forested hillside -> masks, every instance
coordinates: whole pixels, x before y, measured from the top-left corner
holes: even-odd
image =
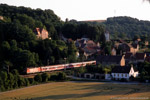
[[[132,38],[136,35],[150,35],[150,22],[148,21],[144,21],[129,17],[111,17],[113,18],[108,18],[106,22],[103,23],[106,29],[109,30],[113,38],[118,38],[116,37],[123,38]]]
[[[116,39],[133,39],[135,35],[141,36],[144,35],[148,36],[150,33],[150,21],[148,21],[138,20],[138,19],[125,16],[120,16],[122,17],[113,17],[107,18],[107,20],[103,22],[99,22],[99,20],[97,21],[98,20],[88,21],[82,21],[79,23],[87,23],[91,25],[101,25],[105,28],[104,29],[109,31],[111,36],[111,38]]]
[[[67,62],[72,62],[76,61],[76,50],[77,52],[75,45],[72,43],[66,43],[63,41],[59,39],[59,32],[60,32],[64,22],[62,22],[58,16],[54,14],[53,10],[48,10],[34,9],[22,7],[9,6],[1,3],[0,8],[0,16],[4,18],[0,20],[0,51],[1,55],[0,58],[0,69],[12,71],[10,70],[15,69],[22,73],[25,69],[27,67],[33,67],[45,65],[63,63],[65,58],[67,57]],[[43,39],[38,39],[33,31],[33,30],[38,27],[39,28],[43,28],[47,30],[48,30],[49,36],[53,39],[49,39],[41,40]]]

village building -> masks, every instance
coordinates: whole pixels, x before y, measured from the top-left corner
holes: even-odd
[[[150,56],[150,52],[145,52],[147,58],[148,57]]]
[[[121,42],[118,46],[118,48],[120,48],[122,52],[122,54],[129,52],[133,53],[134,55],[138,50],[139,52],[139,45],[137,44],[132,44],[124,42],[122,44]]]
[[[140,38],[139,38],[135,40],[134,43],[138,44],[141,40]]]
[[[144,44],[146,45],[144,46],[146,46],[150,45],[149,44],[148,40],[147,42],[146,40]]]
[[[145,62],[149,62],[150,64],[150,56],[148,56],[145,58]]]
[[[36,28],[34,31],[35,35],[36,33],[37,38],[43,39],[47,39],[48,37],[48,31],[46,29],[42,28]]]
[[[119,45],[119,48],[121,48],[122,52],[127,53],[125,52],[130,52],[135,53],[134,49],[130,44],[126,43],[123,43]]]
[[[84,38],[80,39],[77,39],[75,42],[76,47],[78,48],[80,53],[84,53],[83,54],[86,58],[86,59],[90,56],[100,51],[100,45],[98,42],[97,45],[94,41],[87,39],[89,38]]]
[[[135,53],[139,51],[139,45],[137,44],[132,44],[132,45],[134,49],[134,51]]]
[[[111,50],[111,55],[114,56],[115,56],[117,51],[115,50],[117,49],[113,48]]]
[[[122,56],[109,56],[101,55],[97,57],[96,62],[98,64],[107,65],[105,66],[111,65],[124,66],[125,66],[125,60],[124,55]]]
[[[110,41],[110,35],[108,31],[107,31],[104,33],[106,42]]]
[[[81,78],[95,79],[106,79],[107,80],[111,78],[109,76],[108,78],[109,75],[102,74],[98,73],[85,73],[77,75]],[[104,77],[106,77],[107,75],[107,78]]]
[[[134,53],[128,52],[125,54],[125,59],[126,65],[130,64],[131,63],[136,63],[136,59],[133,54]]]
[[[113,70],[112,68],[112,74],[111,72],[112,79],[117,80],[125,79],[125,80],[129,81],[129,79],[132,75],[134,78],[137,77],[139,74],[140,73],[136,70],[137,69],[132,66],[123,66],[125,67],[120,66],[116,66]]]
[[[143,61],[148,60],[146,53],[138,53],[134,54],[130,52],[129,52],[125,54],[125,58],[126,64],[132,63],[137,64],[139,62],[145,62]]]
[[[0,16],[0,20],[4,20],[4,17],[2,16]]]
[[[137,53],[135,54],[136,62],[144,62],[146,57],[146,53]]]

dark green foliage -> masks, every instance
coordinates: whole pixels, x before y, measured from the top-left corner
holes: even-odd
[[[30,84],[29,80],[28,79],[28,78],[23,79],[25,80],[25,86],[29,86]]]
[[[13,87],[15,82],[14,79],[14,75],[12,73],[8,73],[8,79],[7,77],[8,84],[8,86],[11,90]]]
[[[19,77],[18,82],[18,86],[20,87],[25,86],[25,79],[21,77]]]
[[[88,65],[84,67],[82,67],[76,68],[72,70],[72,73],[75,73],[76,75],[86,73],[110,73],[112,69],[114,66],[103,66],[99,64],[100,65]]]
[[[34,78],[34,80],[38,82],[42,82],[42,78],[41,74],[37,74]]]
[[[69,62],[75,62],[77,57],[76,56],[77,49],[74,43],[73,42],[69,42],[71,43],[68,43],[68,56],[69,54],[68,58]]]
[[[0,91],[5,91],[5,87],[2,85],[1,84]]]
[[[42,82],[47,82],[49,78],[49,74],[48,73],[44,73],[40,76],[42,77]]]
[[[86,65],[87,72],[90,73],[104,73],[103,68],[103,66],[101,65],[96,65],[98,66],[94,65],[88,65],[87,67]]]
[[[58,72],[60,73],[53,74],[50,76],[49,81],[63,81],[67,80],[66,75],[66,73],[62,72]]]
[[[76,68],[74,69],[74,73],[78,75],[79,74],[81,74],[87,72],[87,71],[86,67],[84,67],[80,66],[82,67]]]
[[[66,80],[66,74],[63,72],[59,72],[57,78],[58,76],[58,80]]]
[[[64,36],[68,38],[73,38],[71,39],[75,40],[79,38],[86,37],[91,39],[92,40],[96,41],[96,42],[100,41],[100,37],[103,32],[104,34],[104,28],[100,25],[92,25],[85,23],[75,22],[75,23],[70,21],[70,22],[65,23],[62,29],[62,32]]]
[[[28,86],[30,84],[28,80],[29,79],[27,79],[20,77],[17,70],[13,70],[11,74],[11,72],[7,73],[6,71],[0,71],[0,91],[10,90],[13,89],[24,86]]]
[[[104,47],[105,54],[110,55],[111,55],[111,49],[112,45],[111,42],[106,42],[108,43],[104,42],[103,46],[104,44],[103,48]]]
[[[130,39],[134,37],[134,35],[142,35],[149,34],[150,30],[149,25],[150,27],[150,22],[148,21],[142,21],[134,18],[128,17],[111,17],[113,18],[108,18],[106,22],[102,23],[106,26],[107,31],[108,29],[109,31],[111,34],[111,35],[114,39],[119,38],[123,39],[127,39],[131,38]]]
[[[3,82],[7,81],[8,76],[6,72],[2,71],[0,73],[1,80],[5,81]]]
[[[49,79],[49,81],[54,81],[58,80],[58,78],[56,74],[55,74],[51,75],[51,77]]]
[[[30,78],[28,79],[30,84],[34,84],[35,83],[34,78]]]
[[[138,68],[140,75],[139,74],[140,81],[150,80],[150,63],[148,62],[144,62],[142,63],[138,63]]]

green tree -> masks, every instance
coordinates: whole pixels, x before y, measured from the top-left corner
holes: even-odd
[[[66,80],[66,74],[63,72],[59,72],[58,75],[58,80]]]
[[[24,78],[20,77],[19,76],[18,83],[19,88],[20,87],[25,86],[25,82]]]
[[[34,80],[38,82],[42,82],[42,78],[40,74],[37,74],[34,78]]]
[[[11,89],[13,89],[15,81],[14,82],[14,77],[12,73],[8,73],[8,80],[7,78],[8,83],[8,87]]]
[[[42,82],[47,82],[49,78],[49,74],[48,73],[44,73],[40,76],[42,77]]]

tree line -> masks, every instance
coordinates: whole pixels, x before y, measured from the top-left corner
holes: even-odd
[[[34,85],[47,82],[56,81],[66,81],[67,79],[66,74],[62,72],[60,72],[52,74],[44,73],[35,75],[34,78],[25,78],[19,75],[18,71],[14,69],[13,71],[12,69],[12,71],[8,73],[5,71],[0,71],[0,91],[4,91],[20,88],[22,87]]]

